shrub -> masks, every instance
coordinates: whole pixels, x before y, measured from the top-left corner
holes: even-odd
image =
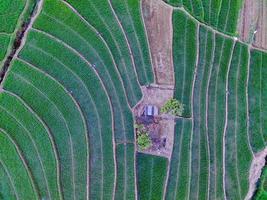
[[[179,101],[176,99],[172,98],[170,99],[169,99],[161,109],[161,113],[167,113],[177,116],[182,116],[184,109],[184,105]]]
[[[150,147],[152,143],[151,138],[150,138],[148,133],[145,127],[143,126],[145,125],[140,124],[136,124],[135,126],[137,133],[137,141],[138,147],[142,150],[144,150]]]

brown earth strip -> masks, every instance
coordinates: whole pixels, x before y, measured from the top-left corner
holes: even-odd
[[[256,31],[258,32],[255,35],[255,39],[253,45],[260,48],[267,49],[267,1],[265,0],[261,0],[259,6],[259,10],[258,14],[259,14]]]
[[[265,0],[245,0],[242,10],[241,10],[239,22],[238,31],[240,35],[240,39],[245,42],[250,43],[254,46],[258,48],[265,49],[267,49],[267,1]]]
[[[173,85],[174,83],[173,65],[172,54],[172,13],[173,9],[162,1],[160,0],[142,0],[142,9],[143,15],[148,37],[151,53],[152,58],[152,62],[156,78],[156,83],[158,84]]]

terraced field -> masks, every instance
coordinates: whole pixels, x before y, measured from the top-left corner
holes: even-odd
[[[249,172],[251,161],[254,155],[265,147],[264,124],[265,117],[262,115],[265,109],[264,102],[265,95],[263,78],[265,73],[264,66],[266,54],[257,50],[251,49],[251,47],[223,34],[219,34],[210,28],[196,22],[189,17],[185,15],[183,11],[178,10],[173,13],[174,33],[174,59],[181,61],[176,63],[175,70],[176,76],[176,90],[177,98],[183,99],[184,104],[191,105],[192,131],[187,131],[191,128],[189,122],[185,120],[177,122],[176,127],[177,134],[173,151],[166,195],[166,199],[245,199],[249,186]],[[181,53],[181,46],[188,50]],[[181,161],[179,155],[187,155]],[[192,85],[192,93],[190,93],[190,85]],[[189,60],[193,63],[188,65]],[[187,126],[186,131],[183,126]],[[184,36],[181,40],[180,36]]]
[[[95,0],[41,0],[37,3],[33,0],[7,1],[0,1],[0,21],[3,25],[0,29],[0,60],[5,64],[4,79],[1,83],[0,96],[0,199],[19,199],[24,200],[47,199],[56,200],[113,199],[178,200],[211,199],[245,199],[249,190],[251,162],[266,147],[267,96],[265,78],[267,78],[267,53],[237,39],[236,34],[239,13],[242,6],[242,1],[167,0],[173,6],[173,56],[175,83],[173,96],[185,105],[184,115],[176,119],[173,149],[170,157],[165,158],[137,152],[135,141],[133,107],[143,98],[141,87],[155,83],[148,40],[141,7],[141,0],[105,0],[100,3]],[[23,30],[21,41],[12,46],[19,27]],[[264,188],[264,183],[259,187]]]
[[[163,0],[173,6],[183,8],[195,17],[202,22],[211,26],[218,30],[231,35],[237,35],[237,27],[240,11],[243,4],[243,0],[238,0],[234,1],[228,0],[219,0],[215,1],[211,0]]]
[[[138,152],[137,157],[137,163],[138,169],[137,167],[138,187],[138,191],[139,199],[162,199],[164,191],[164,187],[166,178],[167,164],[167,159],[162,157],[147,155]]]

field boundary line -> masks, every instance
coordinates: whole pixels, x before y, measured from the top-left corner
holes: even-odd
[[[112,132],[114,132],[114,124],[113,109],[111,105],[111,101],[107,91],[105,85],[99,75],[97,71],[97,70],[94,69],[89,61],[81,54],[75,49],[63,41],[56,37],[46,32],[34,28],[33,30],[47,36],[48,37],[53,40],[54,40],[68,49],[72,52],[83,61],[86,65],[92,69],[99,80],[99,81],[102,86],[107,98],[111,112],[112,124]],[[92,102],[96,111],[96,113],[98,113],[94,102],[87,87],[84,83],[84,82],[73,70],[68,67],[63,63],[52,55],[37,47],[33,47],[37,49],[38,49],[44,53],[44,54],[48,55],[65,67],[67,69],[84,84],[81,84],[85,87]],[[103,149],[102,140],[102,136],[100,132],[99,138],[100,136],[101,149]],[[97,114],[98,121],[99,123],[100,119],[99,114]],[[98,123],[99,128],[103,127]],[[116,165],[114,162],[114,167],[116,167]],[[115,172],[114,172],[115,174],[117,173]]]
[[[195,109],[193,108],[194,106],[194,91],[197,77],[197,73],[199,66],[199,53],[200,49],[199,40],[199,30],[200,26],[201,25],[197,24],[196,37],[196,59],[195,63],[194,76],[192,88],[191,105],[192,112],[191,110],[192,116],[192,130],[194,133],[195,122],[194,117],[194,113],[193,115]],[[199,130],[199,135],[198,146],[199,144],[198,153],[199,158],[198,163],[198,172],[197,189],[197,197],[199,197],[200,174],[201,156],[201,130]],[[192,152],[192,148],[191,146],[191,150]],[[202,78],[201,81],[202,83]],[[200,95],[201,97],[201,92]],[[199,104],[200,106],[200,101]],[[199,122],[200,124],[200,121]],[[192,163],[192,160],[191,161]],[[191,186],[190,187],[191,189]]]
[[[248,53],[248,58],[247,69],[246,86],[246,116],[247,120],[246,118],[247,125],[246,123],[247,127],[247,138],[249,146],[249,148],[253,157],[254,160],[255,156],[253,149],[251,145],[250,130],[249,131],[250,127],[250,123],[249,108],[249,99],[248,90],[250,74],[250,67],[251,53],[250,48],[247,49]]]
[[[128,106],[131,111],[131,107],[129,103],[125,87],[124,88],[124,83],[123,81],[117,65],[114,59],[114,57],[107,43],[103,37],[102,36],[97,30],[97,29],[90,24],[76,9],[67,2],[65,1],[62,2],[71,9],[86,25],[94,32],[95,32],[104,44],[107,49],[114,66],[114,68],[118,76],[122,86],[124,93],[125,98]]]
[[[197,77],[198,68],[201,67],[202,66],[203,68],[203,71],[201,77],[199,90],[199,109],[198,107],[199,113],[199,120],[200,118],[199,125],[199,129],[200,127],[199,134],[199,159],[200,157],[199,167],[198,172],[199,170],[199,176],[200,174],[201,168],[200,170],[201,158],[201,127],[202,122],[206,122],[205,121],[201,116],[201,107],[200,107],[202,104],[203,103],[201,97],[202,99],[203,85],[203,81],[202,81],[204,77],[206,68],[207,66],[207,60],[206,62],[207,56],[207,50],[208,36],[208,32],[206,29],[205,34],[205,40],[204,60],[203,67],[200,61],[200,56],[198,56],[198,61],[196,66],[198,66],[198,67],[196,70],[196,75]],[[207,161],[208,167],[207,176],[208,174],[207,181],[207,191],[206,189],[207,195],[207,199],[209,199],[209,193],[210,181],[209,177],[210,173],[210,160],[209,143],[209,139],[206,126],[205,127],[206,129],[204,134],[206,137],[202,139],[204,139],[207,145],[206,147],[207,149]],[[200,35],[198,31],[198,54],[200,51]],[[206,104],[206,98],[205,100],[205,106]],[[198,195],[199,193],[199,187],[198,189]],[[200,178],[198,181],[199,184],[200,180]],[[192,107],[194,106],[193,104]]]
[[[72,184],[74,191],[75,189],[74,182],[74,168],[73,170],[74,165],[73,162],[74,164],[73,156],[74,158],[73,151],[73,146],[72,139],[70,131],[68,124],[65,119],[64,116],[53,101],[51,101],[49,97],[45,94],[29,80],[22,75],[15,73],[11,71],[9,72],[15,75],[14,76],[19,78],[25,83],[30,85],[35,89],[46,99],[54,106],[59,113],[59,114],[62,118],[63,121],[66,126],[67,131],[68,131],[70,146],[71,153],[70,157],[71,155],[72,175]],[[75,196],[75,191],[74,193],[74,198]],[[75,198],[73,199],[75,200]]]
[[[5,108],[1,105],[0,104],[0,108],[3,110],[15,120],[15,122],[21,126],[27,134],[30,139],[30,140],[33,145],[37,155],[37,158],[39,162],[41,167],[41,171],[42,171],[45,184],[46,190],[47,193],[49,198],[51,199],[51,193],[47,178],[47,169],[44,167],[43,162],[44,162],[40,155],[40,153],[39,148],[38,148],[36,143],[32,136],[31,132],[22,124],[21,120],[20,120],[15,116],[14,115],[11,111]]]
[[[207,199],[209,199],[210,189],[210,170],[211,172],[210,165],[210,150],[209,146],[210,144],[208,130],[206,120],[207,108],[206,99],[204,100],[206,101],[202,103],[205,104],[205,118],[203,119],[203,123],[205,123],[205,132],[207,145],[206,148],[207,146],[208,168],[208,177],[207,193]],[[203,75],[202,77],[204,78],[206,68],[208,63],[206,62],[207,56],[207,52],[208,34],[208,30],[206,30],[205,33],[205,58]],[[201,87],[200,99],[201,97],[202,93],[204,89],[205,89],[205,92],[207,91],[207,86],[206,84],[206,88],[203,88]],[[206,97],[207,93],[206,92],[205,94],[205,99]],[[208,66],[208,73],[210,68]],[[200,41],[200,36],[199,39]],[[204,8],[203,9],[204,11]],[[209,76],[209,73],[208,74]]]
[[[179,10],[183,12],[184,14],[188,16],[194,21],[205,27],[209,30],[217,34],[230,39],[235,40],[246,46],[250,46],[251,49],[254,49],[262,52],[267,53],[267,50],[259,48],[241,40],[240,38],[233,36],[227,34],[222,32],[211,26],[207,25],[207,24],[200,21],[189,13],[184,7],[178,7],[172,6],[168,4],[167,5],[171,7],[175,10]],[[164,3],[166,4],[165,1]]]
[[[240,183],[239,174],[240,176],[239,170],[237,166],[238,166],[238,161],[237,163],[238,157],[238,145],[236,141],[237,139],[237,129],[239,121],[238,108],[239,108],[238,104],[239,98],[238,91],[239,85],[238,87],[238,82],[240,74],[240,66],[242,51],[243,51],[241,47],[239,51],[237,70],[235,84],[235,95],[236,93],[235,102],[235,151],[235,167],[237,180],[238,186],[238,192],[240,199],[241,200],[242,200],[241,190]],[[236,48],[236,43],[235,46]]]
[[[141,87],[141,85],[139,80],[137,71],[136,70],[136,64],[134,59],[132,50],[131,49],[131,45],[129,43],[127,36],[123,27],[120,20],[119,19],[116,13],[113,8],[112,4],[111,4],[110,0],[108,0],[109,7],[111,8],[112,13],[114,16],[121,30],[127,45],[129,52],[131,60],[133,67],[137,82],[139,86],[140,89]],[[147,77],[146,73],[145,71],[145,76]],[[138,100],[137,97],[136,100]]]
[[[62,194],[62,186],[60,182],[60,167],[58,155],[57,148],[55,144],[55,142],[51,132],[49,128],[45,123],[41,117],[39,117],[35,111],[20,97],[16,94],[10,91],[6,90],[5,89],[3,93],[7,93],[8,95],[12,96],[22,103],[35,117],[43,127],[46,131],[50,140],[51,144],[52,145],[55,156],[55,158],[57,166],[57,178],[58,184],[57,182],[59,193],[60,198],[63,199]]]
[[[217,137],[216,131],[217,117],[217,96],[218,82],[219,68],[221,65],[222,54],[223,54],[225,46],[225,38],[223,38],[223,42],[221,47],[220,50],[221,50],[220,55],[218,61],[218,66],[214,66],[214,61],[213,59],[213,64],[215,72],[216,78],[215,76],[215,80],[214,91],[215,91],[214,98],[214,108],[213,115],[214,113],[213,129],[214,141],[214,145],[215,163],[215,172],[217,172],[213,174],[215,174],[215,195],[217,195],[217,175],[218,177],[217,170],[217,152],[216,143],[218,138]],[[223,179],[223,175],[222,173],[222,177]],[[222,162],[223,164],[223,159]],[[215,47],[216,49],[216,46]],[[223,149],[223,146],[222,147]],[[219,175],[220,177],[220,174]]]
[[[231,3],[230,5],[231,1],[228,1],[228,5],[227,14],[225,20],[226,21],[224,25],[223,31],[226,32],[226,30],[225,30],[227,27],[229,20],[229,15],[230,7]],[[222,4],[222,0],[220,3]],[[218,21],[217,22],[218,24]]]
[[[28,166],[26,161],[20,149],[17,144],[13,139],[4,129],[0,128],[0,130],[11,142],[14,146],[19,157],[23,164],[28,176],[30,180],[31,185],[33,189],[33,190],[38,198],[40,199],[40,195],[39,190],[38,190],[35,182],[31,171],[30,172],[29,166]]]
[[[39,68],[33,64],[23,59],[19,58],[16,59],[18,60],[29,66],[35,70],[36,71],[37,71],[50,79],[60,87],[63,89],[63,90],[70,98],[75,105],[77,109],[78,110],[80,115],[83,122],[83,127],[85,131],[85,135],[87,146],[87,156],[89,159],[89,151],[88,146],[89,148],[88,132],[89,132],[86,121],[85,122],[85,117],[79,104],[72,94],[66,89],[62,83],[53,77],[53,76]],[[88,168],[88,163],[87,166]]]
[[[94,3],[92,4],[91,4],[96,12],[98,16],[102,21],[105,26],[106,26],[106,28],[110,34],[111,37],[114,42],[114,43],[116,46],[116,48],[120,55],[121,56],[123,55],[120,48],[119,47],[119,46],[116,39],[115,40],[116,36],[114,39],[114,36],[111,31],[109,27],[99,12]],[[129,74],[127,73],[127,69],[126,64],[124,60],[123,58],[122,62],[124,67],[123,67],[125,72],[126,72],[125,74],[128,82],[130,83],[128,84],[130,88],[133,95],[133,97],[135,100],[135,102],[138,102],[138,99],[134,92],[133,87],[130,80],[132,79],[129,78]],[[135,66],[133,62],[131,62],[133,66],[134,74],[135,72],[136,78],[135,76],[137,83],[141,84],[138,81],[137,75],[135,71]],[[131,55],[130,58],[131,60]],[[129,52],[130,54],[130,51]]]
[[[194,91],[193,87],[194,88],[196,77],[197,59],[197,54],[196,56],[196,60],[194,66],[194,73],[191,89],[192,87],[190,103],[191,105],[191,116],[192,120],[191,129],[189,153],[189,158],[188,162],[189,166],[188,167],[189,171],[188,180],[188,186],[187,199],[189,200],[191,195],[192,169],[192,147],[194,132],[194,109],[193,107]],[[187,33],[187,27],[189,19],[190,18],[186,17],[185,34],[184,38],[185,44],[183,51],[185,52],[183,55],[184,62],[184,66],[183,83],[183,92],[182,94],[184,94],[185,74],[187,73],[185,73],[187,64],[186,59],[187,53],[186,49]],[[196,51],[198,51],[197,47],[197,43],[196,46]],[[198,23],[197,25],[196,24],[197,28],[199,27]],[[183,95],[182,96],[181,100],[182,98],[183,100]]]
[[[127,41],[128,47],[130,50],[130,56],[131,56],[133,61],[134,61],[135,70],[137,77],[138,81],[139,80],[137,71],[136,69],[136,65],[135,60],[134,58],[132,49],[130,44],[129,39],[127,36],[123,27],[122,22],[119,18],[111,2],[111,0],[108,0],[109,3],[112,11],[116,17],[115,17],[118,21],[119,24],[124,33],[126,41]],[[134,34],[136,38],[138,49],[138,50],[140,54],[143,66],[145,67],[144,59],[143,54],[143,52],[141,50],[140,41],[139,41],[133,21],[132,16],[129,11],[129,7],[125,0],[123,1],[125,5],[127,13],[130,17],[130,21],[134,31]],[[143,72],[144,72],[146,80],[146,82],[148,82],[148,78],[146,70],[146,68],[144,68]],[[139,87],[141,86],[140,81],[139,82]],[[142,1],[138,1],[140,5],[141,2]]]
[[[0,157],[0,164],[2,167],[4,171],[4,172],[7,176],[11,185],[13,191],[17,200],[20,200],[20,197],[19,196],[16,188],[15,185],[13,178],[12,178],[8,169]]]
[[[212,35],[212,49],[211,60],[209,64],[208,76],[208,80],[206,90],[206,95],[205,99],[206,107],[205,120],[205,124],[207,132],[207,134],[206,132],[209,141],[208,143],[209,155],[210,156],[210,146],[209,133],[208,119],[209,117],[209,92],[211,77],[213,66],[215,56],[216,42],[216,37],[214,32],[210,31]],[[210,169],[209,171],[209,186],[208,196],[209,198],[210,194],[211,171]],[[209,157],[209,170],[210,168],[211,160],[212,159]],[[215,162],[214,166],[216,170],[216,156],[214,162]],[[216,180],[215,182],[215,192],[216,190]],[[208,29],[207,31],[209,31]]]
[[[234,48],[235,50],[236,41],[234,41],[234,42],[231,46],[231,54],[227,65],[226,82],[225,80],[226,84],[225,89],[226,89],[225,102],[225,118],[223,134],[223,146],[222,144],[223,150],[223,186],[224,200],[227,200],[226,193],[226,179],[225,181],[226,167],[225,163],[226,161],[226,151],[225,147],[226,145],[226,141],[225,141],[228,124],[228,107],[229,87],[229,74],[232,61],[233,54]],[[238,180],[238,177],[237,178]]]
[[[42,31],[38,29],[32,29],[35,31],[48,37],[52,40],[54,40],[72,52],[73,52],[73,54],[80,58],[83,62],[93,70],[95,74],[98,78],[100,82],[104,89],[109,101],[110,101],[110,104],[112,112],[114,111],[111,105],[112,105],[109,94],[108,93],[106,89],[106,85],[103,82],[98,72],[86,58],[82,54],[65,42],[58,38],[54,36],[49,33]],[[98,53],[96,53],[104,67],[107,74],[113,87],[115,96],[117,101],[120,102],[120,98],[119,98],[117,93],[115,89],[116,89],[115,84],[114,86],[113,80],[110,75],[110,74],[106,68],[106,66],[101,58]],[[45,54],[48,55],[61,64],[69,68],[64,64],[52,55],[49,53],[38,47],[34,46],[30,46],[41,51]],[[118,104],[121,115],[122,121],[125,121],[122,109],[121,104]],[[126,131],[124,123],[122,123],[123,129],[125,131]]]

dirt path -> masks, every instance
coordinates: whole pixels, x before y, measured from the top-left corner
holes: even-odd
[[[249,179],[249,190],[245,198],[245,200],[250,200],[255,191],[256,190],[257,182],[259,179],[261,175],[262,170],[265,165],[265,158],[267,155],[267,146],[265,149],[260,152],[256,153],[252,161],[251,168],[250,166]]]
[[[142,7],[143,15],[148,37],[151,52],[152,62],[155,74],[157,84],[172,85],[174,84],[173,62],[172,57],[172,13],[173,9],[162,1],[160,0],[142,0]]]

